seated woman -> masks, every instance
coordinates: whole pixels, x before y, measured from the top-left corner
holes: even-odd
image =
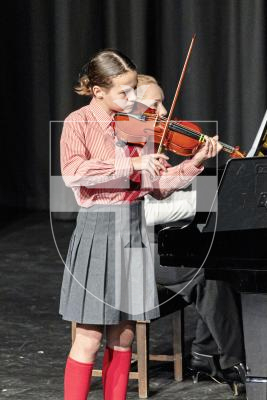
[[[202,269],[195,278],[197,269],[193,268],[171,268],[160,265],[156,244],[155,243],[156,276],[157,282],[180,294],[189,303],[193,303],[199,316],[195,332],[195,338],[192,343],[190,364],[193,371],[197,376],[201,372],[220,380],[231,384],[235,382],[242,382],[244,369],[243,363],[245,359],[242,325],[238,294],[234,292],[228,283],[214,280],[206,280]],[[159,201],[148,195],[145,198],[144,207],[147,224],[152,226],[171,222],[185,220],[190,222],[196,213],[196,192],[179,190],[175,192],[163,201]],[[143,90],[138,91],[139,101],[156,110],[161,117],[167,113],[163,105],[164,95],[162,90],[154,78],[146,75],[138,75],[138,86],[143,86]]]

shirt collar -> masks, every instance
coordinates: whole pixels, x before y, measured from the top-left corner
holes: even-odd
[[[93,114],[99,124],[103,130],[106,130],[110,125],[113,120],[113,115],[108,114],[97,102],[95,98],[93,98],[90,103],[89,105],[89,109]]]

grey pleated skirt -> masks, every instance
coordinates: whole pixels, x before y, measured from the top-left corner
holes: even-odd
[[[129,204],[115,205],[97,205],[87,208],[81,208],[78,214],[76,226],[71,238],[66,261],[61,290],[59,312],[64,320],[87,324],[99,324],[103,325],[116,324],[124,320],[147,320],[159,317],[158,299],[154,267],[154,255],[150,245],[146,229],[142,203],[137,201]]]

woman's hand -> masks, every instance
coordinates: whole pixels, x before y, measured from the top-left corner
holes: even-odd
[[[158,154],[152,154],[146,155],[139,157],[133,157],[131,158],[134,170],[137,171],[141,170],[145,170],[149,172],[152,176],[159,175],[161,171],[166,171],[167,169],[160,160],[168,160],[169,158],[164,154],[160,154],[156,153]]]
[[[197,148],[196,152],[193,157],[192,160],[194,164],[195,167],[200,167],[203,163],[205,161],[210,158],[214,157],[221,151],[222,147],[222,146],[218,141],[218,136],[214,136],[213,138],[206,136],[205,135],[205,140],[206,140],[204,144]]]

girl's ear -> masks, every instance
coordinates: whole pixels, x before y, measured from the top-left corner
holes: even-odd
[[[104,93],[103,89],[99,86],[93,86],[92,91],[94,96],[99,99],[103,99],[104,95]]]

